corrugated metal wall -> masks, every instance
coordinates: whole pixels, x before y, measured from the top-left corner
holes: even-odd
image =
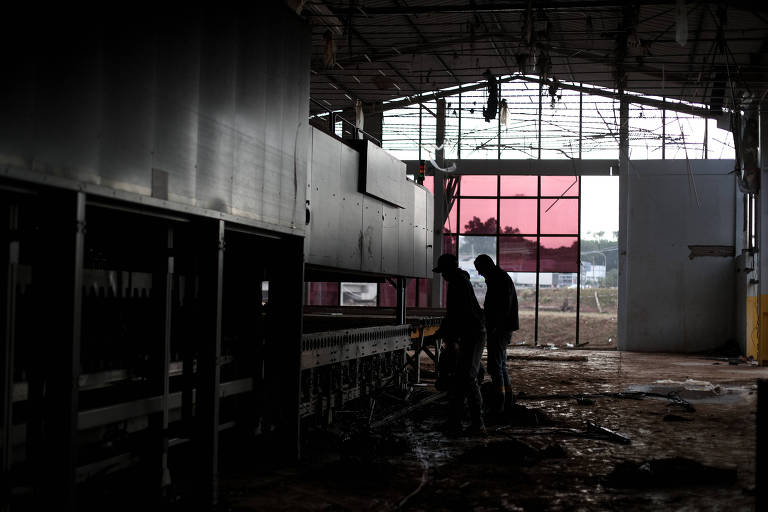
[[[0,84],[0,167],[4,174],[38,181],[58,177],[57,183],[85,185],[89,192],[106,193],[116,189],[135,199],[148,196],[168,202],[241,216],[262,225],[303,234],[307,160],[309,146],[308,117],[310,38],[308,27],[285,7],[265,2],[237,10],[217,6],[197,11],[193,4],[176,13],[158,6],[143,10],[138,6],[114,16],[87,11],[29,12],[12,19],[18,25],[1,39],[4,77]]]

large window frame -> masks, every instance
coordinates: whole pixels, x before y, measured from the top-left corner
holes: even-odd
[[[462,174],[455,197],[457,225],[442,236],[443,253],[454,249],[454,253],[461,259],[461,247],[462,237],[474,237],[495,238],[495,253],[490,255],[507,272],[531,272],[531,268],[512,268],[501,260],[501,240],[516,238],[535,242],[536,251],[535,260],[536,283],[535,288],[534,344],[539,344],[539,311],[540,277],[542,273],[576,274],[577,292],[575,338],[577,343],[579,338],[580,308],[580,284],[581,196],[581,177],[570,175],[514,175],[512,179],[536,181],[536,191],[534,195],[529,182],[522,194],[508,194],[514,191],[502,185],[510,175],[494,174],[475,175],[469,174]],[[502,205],[504,201],[523,201],[536,203],[536,230],[506,230],[502,225]],[[574,222],[575,229],[567,231],[542,232],[542,215],[551,204],[553,206],[562,201],[575,202],[577,212]],[[543,253],[547,249],[542,242],[562,238],[573,239],[572,247],[574,255],[573,267],[542,268]],[[467,217],[462,215],[462,207],[467,208],[473,202],[495,202],[495,217],[483,219],[473,215],[481,222],[474,222],[474,227],[468,228]],[[478,193],[478,185],[473,181],[483,179],[489,184],[495,179],[495,194],[489,191]],[[553,189],[543,190],[542,182],[562,180],[561,194],[552,193]]]

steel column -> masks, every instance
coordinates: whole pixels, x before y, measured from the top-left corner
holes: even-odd
[[[0,364],[0,396],[2,404],[0,428],[2,428],[2,439],[0,439],[0,495],[0,507],[4,510],[8,510],[10,495],[10,473],[12,465],[13,437],[12,438],[13,424],[12,406],[13,402],[15,329],[17,286],[19,255],[18,222],[19,209],[17,204],[9,204],[7,208],[7,225],[8,241],[6,278],[4,283],[6,300],[3,316],[3,343]]]
[[[160,486],[164,494],[171,483],[171,477],[168,464],[170,408],[169,406],[170,386],[171,338],[174,279],[174,228],[169,226],[167,230],[165,289],[164,287],[163,353],[161,358],[162,406],[161,445],[161,473]]]
[[[541,248],[541,181],[541,176],[537,176],[537,220],[536,239],[537,243],[536,252],[536,271],[535,294],[535,307],[534,330],[534,346],[538,346],[539,305],[540,287],[540,270]]]
[[[198,326],[198,368],[196,401],[196,438],[200,464],[200,483],[199,491],[203,500],[212,505],[218,504],[218,469],[221,349],[222,299],[225,243],[224,234],[224,220],[201,220],[198,228],[200,235],[199,258],[199,274],[200,288]]]
[[[276,429],[281,450],[287,460],[300,458],[300,416],[299,412],[301,397],[301,359],[302,351],[304,268],[303,239],[296,237],[287,237],[278,242],[273,255],[276,259],[270,262],[270,268],[279,269],[279,273],[270,276],[270,295],[268,309],[269,335],[267,352],[271,358],[266,367],[268,374],[268,396],[271,402],[270,410],[275,414],[270,420]]]
[[[33,264],[35,309],[45,319],[37,324],[36,338],[40,343],[39,350],[46,354],[37,383],[43,407],[38,433],[42,444],[35,448],[34,465],[43,471],[42,488],[38,497],[42,506],[59,510],[76,510],[76,475],[82,304],[82,293],[86,203],[84,192],[53,192],[41,199],[46,206],[39,220],[40,230],[35,243]]]
[[[576,340],[575,345],[580,344],[580,301],[581,297],[580,293],[581,285],[581,266],[582,262],[581,257],[581,219],[582,207],[581,203],[582,199],[582,189],[583,185],[581,177],[578,177],[579,183],[578,214],[578,234],[577,245],[578,249],[577,256],[577,283],[576,292],[577,296],[576,301]]]
[[[396,291],[397,296],[396,309],[396,323],[399,325],[404,325],[406,320],[406,279],[402,277],[398,277],[396,283],[397,284]]]
[[[626,345],[628,332],[627,325],[628,288],[629,280],[629,260],[627,252],[629,235],[628,228],[628,217],[630,209],[629,198],[629,132],[628,128],[629,110],[629,102],[623,95],[620,103],[619,162],[619,225],[618,258],[619,271],[618,284],[619,288],[618,303],[618,342],[617,347],[620,351]]]
[[[765,484],[768,473],[768,439],[766,439],[766,432],[768,432],[768,380],[758,378],[757,385],[756,437],[756,464],[755,479],[756,505],[755,510],[765,510],[768,505],[768,488]]]

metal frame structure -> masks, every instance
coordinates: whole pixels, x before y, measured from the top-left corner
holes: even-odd
[[[279,234],[266,239],[262,232],[216,218],[168,214],[165,211],[108,200],[85,193],[0,181],[0,195],[8,205],[2,216],[9,222],[1,234],[10,258],[6,259],[2,293],[9,299],[3,313],[2,432],[3,503],[9,505],[11,488],[31,486],[34,495],[13,497],[73,510],[84,505],[83,487],[117,471],[128,475],[141,492],[135,495],[216,504],[221,432],[246,438],[253,435],[253,428],[268,421],[278,424],[285,448],[298,457],[300,346],[274,342],[278,339],[300,339],[302,329],[303,239]],[[225,267],[231,276],[229,279],[251,280],[261,303],[260,272],[267,273],[271,285],[269,303],[274,309],[255,311],[281,330],[284,338],[272,338],[275,348],[264,374],[266,352],[252,349],[255,339],[236,341],[247,334],[240,328],[254,322],[253,309],[229,308],[225,315],[224,304],[250,301],[234,287],[226,285]],[[227,242],[274,248],[271,262],[226,255]],[[26,482],[25,466],[43,470],[33,482]],[[192,457],[196,470],[187,472],[182,461]],[[251,332],[266,337],[265,324]],[[133,243],[134,250],[122,251],[121,244]],[[250,407],[233,407],[233,399]],[[116,230],[107,236],[105,223]],[[282,272],[293,263],[296,271]],[[296,374],[295,384],[285,375]],[[271,396],[269,406],[260,397]]]
[[[579,183],[579,194],[571,196],[566,195],[554,196],[541,196],[541,189],[542,175],[535,176],[537,180],[537,195],[526,197],[525,200],[536,200],[537,208],[537,226],[536,233],[518,233],[511,235],[501,233],[500,211],[502,199],[516,199],[518,196],[501,196],[501,183],[502,175],[498,174],[496,178],[496,186],[497,194],[493,196],[464,196],[461,192],[461,180],[459,184],[458,192],[456,196],[456,219],[461,219],[461,199],[484,199],[496,201],[496,233],[462,233],[463,228],[457,224],[455,233],[444,233],[442,237],[455,237],[457,251],[459,251],[459,237],[496,237],[496,249],[495,260],[499,262],[499,240],[504,237],[536,237],[536,269],[534,333],[534,343],[538,345],[539,321],[539,303],[541,248],[540,238],[555,237],[577,237],[577,254],[580,254],[581,226],[579,215],[577,233],[551,234],[541,234],[541,202],[548,199],[557,201],[562,198],[577,199],[579,212],[581,208],[581,178],[576,177]],[[576,343],[579,343],[578,335],[579,331],[580,311],[577,298],[576,315]],[[580,275],[580,257],[576,256],[577,275]]]

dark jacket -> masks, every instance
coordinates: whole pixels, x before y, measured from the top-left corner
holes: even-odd
[[[487,328],[490,333],[495,330],[502,331],[515,331],[519,329],[518,303],[514,284],[508,273],[497,267],[486,277],[487,291],[484,306]]]
[[[474,342],[485,330],[485,325],[483,312],[477,301],[468,273],[458,268],[457,278],[447,282],[447,297],[446,314],[439,329],[439,335],[444,338],[457,340],[461,343],[468,341]]]

